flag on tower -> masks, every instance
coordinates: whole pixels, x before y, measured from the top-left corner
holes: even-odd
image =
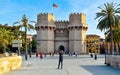
[[[53,7],[57,8],[59,6],[57,4],[53,3]]]

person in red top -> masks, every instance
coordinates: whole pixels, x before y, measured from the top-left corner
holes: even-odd
[[[39,54],[40,55],[40,59],[43,59],[43,55],[41,51]]]

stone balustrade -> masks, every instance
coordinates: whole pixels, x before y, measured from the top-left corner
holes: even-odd
[[[120,68],[120,56],[116,55],[107,55],[106,61],[107,65],[109,65],[116,68]]]
[[[4,57],[0,58],[0,74],[6,72],[13,70],[14,70],[21,67],[22,65],[22,57],[20,56],[11,56],[9,57]]]

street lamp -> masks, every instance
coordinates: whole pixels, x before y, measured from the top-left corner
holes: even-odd
[[[94,41],[95,47],[95,60],[97,60],[97,54],[96,45],[96,41]]]
[[[36,57],[38,57],[38,51],[40,48],[40,42],[37,42],[37,46],[36,53]]]
[[[86,42],[84,40],[84,56],[86,53],[86,48],[85,50],[86,46]]]
[[[20,47],[21,41],[20,43],[21,39],[20,41],[21,35],[22,34],[18,34],[18,55],[22,54],[20,52],[20,48],[21,46]]]
[[[31,53],[32,49],[32,43],[30,43],[29,46],[30,47],[29,50],[29,57],[31,57],[32,51]]]
[[[106,46],[105,48],[105,63],[103,64],[106,64],[106,52],[107,54],[106,50]],[[106,45],[106,35],[107,33],[106,32],[104,33],[105,37],[105,47]]]

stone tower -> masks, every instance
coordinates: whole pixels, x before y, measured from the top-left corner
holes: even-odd
[[[74,14],[70,14],[69,19],[69,27],[68,25],[69,33],[69,48],[71,51],[75,51],[76,53],[76,51],[82,54],[86,53],[86,32],[88,27],[86,23],[86,15],[83,13],[72,13]]]
[[[37,15],[37,23],[35,27],[37,31],[37,50],[38,52],[42,51],[44,53],[48,52],[46,53],[57,51],[60,49],[64,49],[66,53],[67,52],[76,52],[76,51],[82,54],[86,53],[86,32],[88,27],[86,21],[86,15],[82,13],[73,13],[69,15],[69,21],[54,21],[54,16],[55,15],[46,13],[42,13]]]
[[[40,52],[40,51],[44,53],[53,52],[54,50],[54,31],[55,27],[54,22],[54,15],[52,14],[44,13],[40,13],[42,14],[38,14],[37,17],[37,23],[35,27],[36,27],[37,33],[37,51]]]

